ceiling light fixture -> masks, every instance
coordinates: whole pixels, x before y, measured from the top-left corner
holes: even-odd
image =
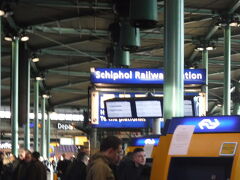
[[[34,53],[33,53],[31,58],[32,62],[34,62],[35,63],[40,61],[40,58]]]
[[[40,76],[37,76],[35,79],[39,81],[42,80],[44,80],[44,78]]]
[[[13,39],[13,37],[9,34],[7,34],[4,36],[4,40],[7,41],[11,42]]]
[[[0,9],[0,16],[4,16],[5,15],[5,11],[2,9]]]
[[[29,36],[27,36],[25,32],[24,32],[20,34],[20,40],[23,42],[25,42],[29,40]]]
[[[47,94],[43,94],[42,97],[46,99],[50,98],[51,97]]]
[[[205,42],[201,43],[194,49],[197,51],[202,51],[206,50],[210,51],[215,49],[216,47],[214,43],[203,43]]]
[[[35,62],[39,62],[40,58],[39,60],[39,57],[33,57],[32,60],[32,62],[37,63]]]

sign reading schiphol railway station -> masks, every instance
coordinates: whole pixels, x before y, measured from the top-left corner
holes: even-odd
[[[92,83],[97,83],[118,84],[163,84],[164,82],[164,70],[162,69],[139,69],[109,68],[91,68],[91,79]],[[206,80],[206,73],[205,69],[185,69],[184,72],[184,83],[187,84],[205,84]]]
[[[236,116],[238,115],[234,116],[219,116],[199,117],[185,117],[173,118],[170,122],[167,133],[172,134],[170,133],[174,133],[174,131],[178,125],[195,125],[195,128],[194,133],[229,133],[240,132],[240,116]]]

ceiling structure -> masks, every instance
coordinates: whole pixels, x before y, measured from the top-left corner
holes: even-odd
[[[109,67],[106,51],[107,48],[112,46],[109,29],[109,25],[114,22],[116,14],[113,13],[113,0],[8,0],[4,1],[8,6],[9,12],[6,16],[2,18],[3,36],[12,31],[25,31],[30,38],[25,44],[31,54],[36,54],[41,58],[39,62],[31,64],[32,77],[39,75],[44,76],[44,80],[40,82],[40,93],[49,93],[51,97],[48,101],[48,106],[56,108],[58,107],[71,108],[86,108],[88,103],[88,87],[90,84],[90,67]],[[193,66],[202,68],[202,52],[194,50],[201,41],[213,42],[216,47],[213,51],[209,51],[209,114],[217,114],[221,113],[221,107],[216,106],[223,100],[224,54],[224,43],[223,28],[217,24],[222,17],[227,14],[232,15],[237,18],[240,11],[240,1],[228,0],[185,0],[185,42],[184,51],[185,67]],[[156,29],[141,30],[141,47],[135,52],[131,54],[131,64],[130,68],[163,68],[164,62],[163,47],[164,49],[164,1],[158,1],[158,7],[159,19]],[[10,107],[11,53],[11,42],[2,41],[2,104]],[[239,83],[240,77],[240,27],[232,27],[231,57],[232,61],[232,81],[233,86]],[[31,93],[31,102],[33,105],[33,93]],[[33,91],[33,79],[30,84]]]

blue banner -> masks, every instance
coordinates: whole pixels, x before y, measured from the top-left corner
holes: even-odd
[[[207,117],[192,117],[172,118],[174,119],[170,120],[170,123],[168,127],[167,133],[170,134],[174,133],[174,131],[178,125],[195,125],[195,128],[194,133],[233,133],[240,132],[240,116],[211,116]]]
[[[91,71],[91,82],[94,83],[118,84],[163,84],[164,82],[164,70],[162,69],[137,69],[115,68],[95,68],[97,69],[92,68]],[[205,84],[206,80],[206,73],[205,69],[185,69],[184,72],[184,83],[187,84]]]
[[[145,146],[147,144],[154,144],[152,145],[157,146],[159,142],[159,138],[160,136],[158,137],[146,137],[134,138],[131,143],[130,146]]]

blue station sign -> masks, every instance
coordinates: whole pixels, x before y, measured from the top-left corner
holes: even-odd
[[[119,68],[91,68],[91,82],[94,83],[118,84],[163,84],[164,82],[164,70],[162,69],[141,69]],[[205,84],[206,80],[206,73],[205,69],[185,69],[184,72],[184,83],[187,84]]]
[[[240,116],[211,116],[207,117],[190,117],[174,118],[170,121],[167,132],[168,134],[172,134],[178,125],[195,125],[195,128],[194,133],[233,133],[240,132]]]
[[[131,146],[144,146],[148,144],[154,144],[152,145],[157,146],[159,142],[159,136],[158,138],[154,137],[156,138],[146,137],[141,137],[143,138],[139,138],[133,139],[133,140],[131,144]]]

